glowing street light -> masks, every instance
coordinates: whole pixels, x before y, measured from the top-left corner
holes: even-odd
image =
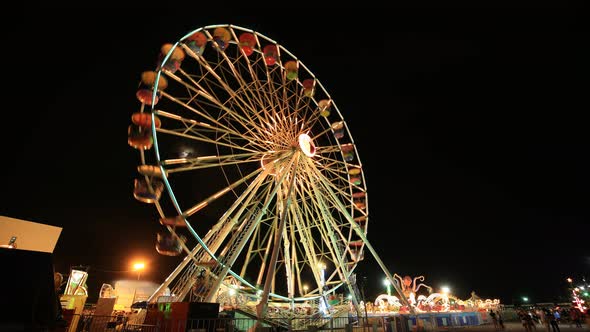
[[[522,299],[524,302],[528,302],[529,301],[528,297],[522,297]]]
[[[387,292],[388,296],[391,296],[391,285],[390,281],[386,278],[383,282],[384,284],[387,288]]]
[[[441,292],[444,294],[448,295],[450,292],[450,288],[447,286],[442,286],[441,288]]]
[[[137,271],[137,280],[140,280],[141,271],[145,269],[145,263],[143,262],[137,262],[133,264],[133,270],[136,271]]]
[[[308,295],[307,294],[309,288],[308,285],[304,284],[302,288],[303,288],[304,294],[304,295]]]
[[[567,282],[571,284],[573,282],[572,278],[567,277],[569,278],[565,279],[567,280]]]
[[[320,278],[321,286],[323,287],[325,284],[325,273],[326,267],[325,263],[321,262],[318,263],[318,267],[320,270]]]

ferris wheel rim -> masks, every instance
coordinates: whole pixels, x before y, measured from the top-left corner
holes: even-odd
[[[165,64],[171,57],[175,48],[180,47],[187,38],[195,33],[217,28],[229,28],[251,33],[259,37],[263,38],[270,43],[274,43],[278,48],[298,61],[302,68],[308,72],[310,76],[314,79],[318,86],[329,99],[334,112],[343,123],[346,132],[351,144],[355,144],[343,116],[330,96],[319,80],[315,76],[304,64],[285,48],[273,40],[256,31],[238,26],[229,24],[220,24],[218,25],[210,25],[196,29],[187,34],[175,43],[163,60],[161,64]],[[163,174],[162,179],[169,196],[178,214],[182,216],[185,210],[181,208],[164,166],[165,160],[162,159],[160,153],[160,147],[158,143],[158,129],[155,124],[154,118],[158,112],[156,105],[156,101],[160,79],[167,72],[161,67],[157,72],[156,81],[153,91],[151,107],[151,114],[152,118],[151,129],[154,142],[154,150],[157,162]],[[185,220],[191,233],[208,254],[219,263],[223,264],[219,258],[210,250],[207,245],[193,228],[188,220]],[[234,271],[231,268],[228,273],[250,287],[257,288],[241,277]],[[273,297],[292,300],[309,300],[310,297],[287,298],[279,294],[271,294]],[[361,173],[362,181],[362,187],[366,201],[366,182],[364,178],[364,173]],[[354,147],[354,153],[358,162],[356,166],[362,169],[362,164],[358,155],[358,151]],[[159,202],[155,202],[161,218],[165,217],[165,213],[161,209]],[[344,284],[339,283],[327,292],[334,291]],[[141,162],[145,165],[144,151],[141,151]],[[368,215],[368,201],[364,208],[366,218]],[[350,272],[354,271],[355,263]],[[190,251],[187,247],[184,251]],[[259,49],[254,52],[260,52]],[[350,190],[352,195],[352,188]]]

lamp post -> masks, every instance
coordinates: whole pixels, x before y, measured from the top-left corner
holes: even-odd
[[[319,262],[318,265],[318,267],[320,271],[320,278],[321,286],[323,287],[325,284],[325,273],[326,267],[325,263],[321,262]]]
[[[145,263],[140,261],[133,263],[133,270],[137,272],[137,278],[138,282],[140,280],[141,272],[141,271],[145,269]],[[135,303],[136,299],[137,291],[137,283],[134,288],[134,291],[132,300],[131,304]]]
[[[145,269],[145,263],[141,262],[136,262],[135,264],[134,262],[133,269],[135,271],[137,271],[137,280],[140,280],[141,271],[144,269]]]
[[[384,284],[387,288],[387,292],[388,296],[391,296],[391,285],[390,281],[386,278],[383,282]]]

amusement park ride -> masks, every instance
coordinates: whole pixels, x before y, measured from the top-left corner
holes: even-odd
[[[282,45],[258,32],[234,25],[211,25],[191,31],[176,42],[162,46],[156,68],[143,72],[136,96],[142,106],[131,117],[132,123],[128,129],[128,143],[139,152],[140,162],[133,195],[137,200],[155,206],[163,231],[157,234],[156,250],[163,255],[186,256],[147,301],[154,303],[163,296],[172,301],[214,302],[240,309],[258,317],[296,317],[314,312],[332,316],[353,310],[360,314],[363,308],[355,281],[355,269],[368,249],[400,297],[394,300],[412,312],[421,300],[404,296],[406,280],[396,281],[367,239],[369,221],[367,188],[359,153],[343,115],[323,85],[305,65]],[[337,291],[350,294],[351,305],[334,306],[333,298]]]

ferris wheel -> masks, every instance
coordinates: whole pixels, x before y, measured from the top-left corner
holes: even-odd
[[[155,205],[163,231],[157,234],[156,250],[162,255],[186,255],[150,300],[154,301],[168,287],[174,299],[213,302],[235,301],[244,306],[255,304],[259,315],[266,315],[269,302],[308,303],[316,298],[321,305],[329,306],[329,298],[339,291],[350,294],[357,301],[351,280],[358,262],[363,260],[365,248],[372,250],[366,239],[368,223],[368,200],[362,163],[347,124],[336,104],[319,80],[299,59],[280,44],[256,31],[233,25],[213,25],[195,29],[174,43],[162,45],[157,67],[142,73],[137,97],[141,104],[139,111],[133,113],[127,142],[140,152],[139,176],[135,181],[134,196],[140,201]]]

